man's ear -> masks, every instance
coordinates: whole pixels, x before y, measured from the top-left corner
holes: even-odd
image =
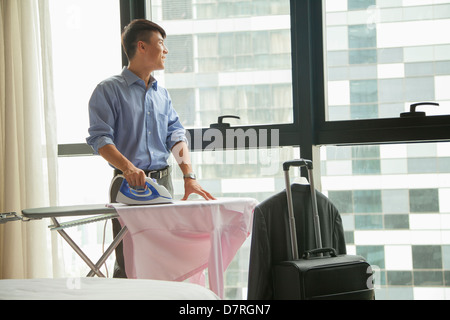
[[[146,44],[147,45],[144,41],[138,41],[137,46],[137,51],[141,52],[145,52],[146,48]]]

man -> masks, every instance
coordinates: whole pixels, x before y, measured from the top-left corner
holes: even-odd
[[[165,186],[173,195],[173,189],[167,160],[172,152],[184,176],[185,193],[182,200],[187,200],[190,194],[199,194],[207,200],[214,200],[213,196],[203,189],[197,181],[192,169],[185,131],[172,104],[170,97],[166,89],[159,86],[151,73],[157,70],[163,70],[168,51],[164,43],[167,33],[158,25],[143,18],[132,22],[124,30],[122,37],[122,44],[129,61],[128,67],[124,68],[120,75],[109,78],[98,85],[93,94],[89,103],[90,126],[87,141],[92,148],[115,168],[115,175],[122,174],[131,186],[143,187],[147,176],[157,179],[158,183]],[[115,277],[125,277],[121,247],[116,252],[116,264]],[[119,185],[112,187],[111,200],[114,203]],[[113,226],[115,235],[120,229],[119,223],[114,219]]]

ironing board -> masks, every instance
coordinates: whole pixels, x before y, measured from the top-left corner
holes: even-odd
[[[128,230],[125,226],[116,237],[100,258],[97,263],[94,264],[91,260],[71,238],[65,231],[64,229],[80,225],[116,218],[118,215],[114,208],[109,207],[103,204],[104,205],[90,205],[64,206],[40,208],[22,210],[23,217],[29,220],[38,220],[47,218],[51,219],[53,225],[48,227],[53,231],[57,231],[61,236],[80,257],[91,269],[87,277],[91,277],[95,275],[101,277],[105,277],[100,269],[122,240]],[[60,223],[56,218],[78,217],[82,216],[89,216],[88,218],[78,219],[63,223]]]
[[[4,219],[9,221],[20,220],[26,221],[50,218],[53,224],[49,228],[53,231],[57,231],[63,238],[91,269],[86,277],[105,277],[99,270],[121,241],[124,241],[124,254],[126,261],[127,275],[131,278],[180,281],[190,278],[192,282],[205,285],[200,273],[207,267],[210,287],[219,297],[223,299],[223,273],[239,248],[251,232],[253,209],[258,204],[256,200],[249,198],[224,198],[213,201],[177,201],[172,204],[145,206],[104,205],[90,205],[68,206],[28,209],[22,211],[22,217],[12,214],[4,215]],[[107,220],[119,217],[123,228],[95,264],[70,237],[64,229],[84,224]],[[194,265],[184,263],[183,259],[195,255],[199,259]],[[58,221],[59,218],[73,218],[77,219],[63,223]],[[188,272],[176,270],[187,265]],[[184,248],[185,256],[180,255],[180,248]],[[138,238],[146,235],[144,242]],[[172,255],[171,259],[164,259],[168,255]],[[191,247],[191,252],[185,249]],[[167,263],[173,267],[167,268]]]

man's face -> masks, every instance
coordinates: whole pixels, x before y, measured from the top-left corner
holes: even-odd
[[[153,71],[158,70],[164,70],[165,66],[164,67],[166,55],[168,54],[168,50],[165,45],[163,38],[159,32],[153,32],[150,38],[148,43],[144,42],[138,45],[143,45],[145,49],[145,56],[147,64]]]

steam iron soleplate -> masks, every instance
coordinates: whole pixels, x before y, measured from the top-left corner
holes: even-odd
[[[147,205],[164,204],[173,203],[173,199],[171,195],[164,186],[157,184],[154,180],[150,178],[146,178],[146,184],[145,188],[140,189],[136,189],[129,186],[127,180],[122,177],[123,181],[120,188],[116,198],[116,202],[128,205]]]

